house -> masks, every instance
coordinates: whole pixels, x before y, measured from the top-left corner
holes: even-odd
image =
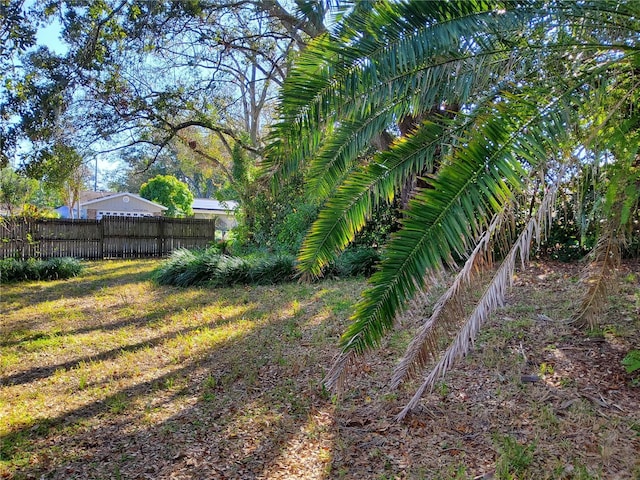
[[[76,211],[71,216],[68,205],[56,209],[60,214],[62,218],[75,218],[99,220],[104,216],[133,217],[143,217],[162,216],[167,207],[145,199],[136,194],[126,193],[102,192],[90,192],[81,192],[78,204],[75,207]]]
[[[237,222],[235,218],[235,212],[238,207],[238,202],[234,201],[225,201],[221,202],[213,199],[195,198],[192,204],[192,209],[194,213],[194,218],[203,218],[207,219],[216,218],[216,229],[222,231],[227,231],[236,226]]]

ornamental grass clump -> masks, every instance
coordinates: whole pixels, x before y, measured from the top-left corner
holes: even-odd
[[[55,280],[72,278],[80,274],[84,268],[82,264],[79,260],[68,257],[54,258],[46,260],[39,260],[32,258],[22,260],[13,258],[0,260],[0,283],[4,283],[35,280]]]
[[[205,250],[193,251],[183,249],[175,251],[169,259],[162,264],[156,272],[155,279],[159,284],[183,287],[198,285],[207,285],[217,287],[222,287],[243,284],[275,284],[293,280],[295,273],[295,257],[288,255],[236,257],[222,254],[215,248]]]
[[[252,269],[252,275],[254,283],[262,285],[269,284],[274,284],[280,281],[290,281],[294,280],[296,275],[295,264],[296,264],[294,255],[280,254],[263,258],[259,261],[256,261]]]
[[[340,277],[361,276],[370,277],[376,270],[376,266],[381,259],[381,255],[375,248],[357,248],[346,250],[337,258],[332,266],[328,269],[330,274]]]
[[[184,287],[201,283],[207,280],[209,266],[204,260],[205,251],[194,251],[186,249],[178,249],[172,253],[171,257],[166,261],[162,263],[155,273],[155,278],[158,283],[162,285],[170,285]]]

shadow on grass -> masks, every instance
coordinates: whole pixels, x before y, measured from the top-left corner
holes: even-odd
[[[104,351],[98,354],[78,358],[71,361],[46,366],[34,368],[4,377],[0,376],[0,385],[16,385],[23,384],[49,377],[59,370],[68,370],[76,368],[84,363],[104,361],[114,359],[125,353],[133,353],[147,348],[151,348],[163,345],[168,341],[204,328],[214,328],[235,321],[237,317],[230,317],[220,321],[214,321],[174,331],[169,334],[159,336],[140,342],[134,344],[130,344]],[[78,331],[68,332],[63,335],[68,336],[89,331],[91,329],[81,329]],[[133,323],[118,322],[119,326],[131,325]],[[110,329],[116,329],[116,326],[109,325]],[[148,320],[139,322],[144,324],[148,323]],[[249,311],[244,314],[250,314]]]
[[[121,262],[115,263],[108,261],[92,262],[79,276],[64,280],[18,282],[2,285],[3,292],[0,298],[3,313],[8,313],[24,308],[26,304],[30,306],[70,296],[80,298],[92,296],[103,288],[117,284],[124,285],[137,282],[151,280],[153,276],[153,270],[159,265],[161,261],[147,261],[122,265]],[[30,289],[26,297],[23,291],[26,286]],[[9,302],[17,304],[9,306]]]
[[[143,350],[161,348],[166,343],[201,329],[214,329],[247,318],[255,318],[255,326],[249,331],[222,340],[207,350],[172,365],[171,360],[159,366],[158,375],[135,384],[118,388],[97,400],[59,414],[17,422],[0,439],[0,472],[16,478],[98,478],[111,477],[134,478],[168,478],[175,471],[188,471],[192,478],[255,478],[282,454],[287,445],[299,432],[299,426],[308,422],[312,411],[332,406],[317,386],[333,352],[326,353],[324,345],[312,339],[326,335],[322,321],[308,328],[304,324],[305,309],[321,309],[322,305],[292,302],[296,285],[273,287],[241,287],[211,291],[201,290],[189,305],[196,312],[222,299],[229,308],[246,307],[241,314],[230,314],[217,321],[209,320],[146,340],[52,365],[40,366],[2,378],[5,385],[24,385],[50,376],[60,369],[72,370],[86,362],[109,362],[123,353],[135,354]],[[87,333],[95,329],[114,329],[147,325],[157,319],[155,311],[152,318],[135,316],[105,325],[92,325],[61,333],[67,335]],[[108,286],[141,281],[141,276],[120,268],[120,274],[101,283]],[[176,302],[162,312],[164,319],[184,309],[186,305]],[[325,302],[326,291],[318,287],[316,301]],[[86,279],[90,290],[101,280]],[[155,287],[161,294],[175,292],[165,287]],[[344,301],[345,295],[335,286],[336,295]],[[295,303],[296,309],[289,309],[287,302]],[[261,303],[248,295],[253,291]],[[72,291],[85,291],[73,285]],[[308,294],[316,288],[305,287]],[[55,291],[64,292],[61,285]]]
[[[188,472],[191,478],[258,478],[274,459],[282,455],[291,439],[299,433],[299,427],[309,421],[311,410],[330,404],[313,386],[288,382],[284,376],[276,381],[271,375],[270,365],[278,363],[277,355],[268,358],[271,349],[268,344],[274,325],[269,325],[221,347],[207,356],[156,378],[119,391],[102,400],[48,419],[38,420],[36,425],[27,425],[1,438],[3,461],[15,461],[28,452],[40,461],[18,469],[16,478],[38,476],[49,478],[103,478],[104,474],[120,475],[124,478],[166,478]],[[142,399],[153,404],[153,410],[171,409],[177,412],[157,423],[144,421],[145,411],[141,409],[119,415],[111,413],[112,406],[123,400],[130,404]],[[58,452],[75,452],[71,458],[50,456],[46,450],[48,441],[53,441]],[[186,386],[168,391],[162,386],[177,378],[185,378]],[[187,408],[174,408],[172,402],[195,397],[196,403]],[[237,350],[234,362],[218,363],[219,357],[233,356],[232,350]],[[241,366],[265,363],[257,373]],[[250,443],[257,444],[256,448],[249,447]],[[138,427],[131,429],[133,421]],[[286,370],[287,365],[278,368]]]
[[[16,478],[40,476],[47,478],[97,478],[114,475],[117,469],[124,478],[168,478],[174,470],[187,469],[193,478],[255,478],[274,458],[278,457],[289,440],[308,419],[310,410],[327,404],[327,400],[319,395],[317,383],[301,385],[289,380],[287,372],[294,359],[282,357],[285,345],[279,344],[278,335],[291,318],[283,317],[213,349],[206,355],[158,377],[120,390],[101,400],[56,416],[25,425],[0,438],[2,461],[18,463],[26,454],[44,460],[17,468]],[[173,409],[177,413],[159,422],[145,421],[145,408],[114,413],[114,404],[153,404],[152,410]],[[46,454],[48,439],[54,439],[59,458]],[[176,408],[171,404],[189,398],[197,401],[188,408]],[[166,388],[177,379],[185,384],[182,388]],[[315,365],[313,379],[321,380],[321,370]],[[250,441],[258,445],[250,452],[245,448]],[[72,458],[65,458],[64,452],[74,452]]]
[[[374,401],[376,389],[389,378],[365,374],[335,403],[318,385],[336,350],[334,340],[344,327],[350,301],[360,296],[347,281],[330,285],[265,287],[202,291],[212,303],[221,298],[230,306],[249,305],[244,294],[252,293],[251,316],[257,316],[253,328],[175,363],[161,359],[152,379],[144,378],[134,385],[122,386],[115,380],[110,391],[90,403],[19,424],[0,438],[0,477],[63,479],[135,478],[171,479],[382,478],[475,478],[492,472],[501,453],[499,439],[538,444],[533,465],[522,478],[636,478],[627,467],[636,459],[640,440],[633,428],[638,425],[638,392],[627,386],[630,377],[618,376],[620,351],[610,351],[606,343],[572,340],[575,335],[535,319],[536,309],[519,309],[520,301],[502,313],[495,332],[478,339],[477,346],[455,375],[448,376],[442,390],[426,396],[423,405],[401,425],[392,420],[414,391],[410,388]],[[543,361],[573,385],[562,385],[559,378],[522,385],[522,373],[538,373]],[[362,364],[361,373],[396,358],[391,340],[373,355],[378,363]],[[527,282],[520,288],[527,305],[539,300]],[[609,449],[609,467],[596,449],[601,445]],[[590,465],[592,475],[578,477],[582,465]],[[565,475],[567,465],[574,465],[577,475]]]

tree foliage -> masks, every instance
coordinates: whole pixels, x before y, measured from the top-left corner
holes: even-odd
[[[189,190],[188,186],[174,177],[169,175],[158,175],[142,185],[140,189],[140,196],[144,198],[160,204],[168,208],[164,216],[173,217],[180,217],[193,215],[192,205],[193,203],[193,195]]]
[[[283,86],[279,123],[274,129],[267,162],[276,183],[305,169],[309,171],[308,195],[324,206],[305,239],[298,257],[300,273],[311,279],[353,241],[380,205],[388,205],[404,196],[401,226],[386,245],[385,256],[341,341],[343,353],[328,376],[328,384],[337,385],[354,356],[379,343],[405,310],[420,311],[420,292],[430,288],[435,273],[464,264],[452,288],[426,317],[394,380],[395,385],[433,359],[439,359],[410,406],[468,349],[473,338],[491,311],[502,302],[514,268],[528,258],[531,243],[540,243],[550,225],[551,216],[568,185],[592,178],[596,202],[575,202],[579,211],[590,208],[598,239],[593,254],[592,285],[578,316],[581,322],[593,325],[603,304],[608,276],[638,205],[638,97],[638,63],[640,56],[640,6],[637,2],[601,1],[473,1],[426,2],[406,0],[363,3],[342,18],[333,30],[315,39],[297,59]],[[473,289],[486,292],[470,316],[461,314],[460,300]],[[450,345],[441,357],[437,346],[444,340]],[[373,146],[377,151],[371,159],[366,154]]]
[[[25,164],[56,143],[75,146],[78,150],[109,151],[116,149],[143,148],[151,159],[176,139],[189,143],[198,142],[192,132],[198,129],[213,133],[230,146],[238,142],[252,153],[259,153],[264,126],[269,120],[277,86],[284,80],[291,51],[302,46],[310,36],[323,32],[324,1],[299,1],[299,7],[270,0],[246,2],[197,0],[187,2],[109,1],[75,0],[55,2],[36,2],[28,8],[23,2],[11,1],[7,10],[8,27],[1,34],[10,39],[6,55],[23,54],[20,59],[21,67],[11,74],[0,107],[2,115],[13,118],[0,133],[3,156],[11,157],[20,141],[28,140],[33,147],[30,157],[21,158]],[[30,23],[41,25],[57,22],[61,27],[61,39],[66,50],[60,54],[44,46],[28,49],[34,42]]]
[[[0,5],[0,80],[4,80],[5,68],[12,64],[13,57],[16,52],[23,52],[35,43],[35,29],[33,24],[24,8],[26,2],[22,1],[13,1],[3,0]]]
[[[31,197],[37,187],[37,181],[25,177],[14,171],[10,166],[0,169],[0,207],[11,215],[21,210]]]
[[[190,132],[189,136],[197,139],[198,149],[202,149],[203,155],[194,152],[189,145],[179,141],[172,142],[159,154],[150,153],[143,148],[135,148],[122,152],[120,158],[124,167],[116,171],[109,182],[109,188],[115,191],[122,191],[137,192],[142,184],[157,175],[172,175],[188,185],[195,197],[200,198],[217,198],[221,196],[227,199],[236,199],[228,196],[229,185],[232,181],[227,174],[229,170],[230,159],[226,149],[215,135],[207,135],[203,132]]]

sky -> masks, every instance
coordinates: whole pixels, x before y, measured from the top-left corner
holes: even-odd
[[[62,27],[59,21],[55,20],[54,22],[44,28],[39,29],[36,35],[36,41],[38,45],[46,46],[55,53],[60,54],[66,53],[67,49],[60,39],[60,35]]]

